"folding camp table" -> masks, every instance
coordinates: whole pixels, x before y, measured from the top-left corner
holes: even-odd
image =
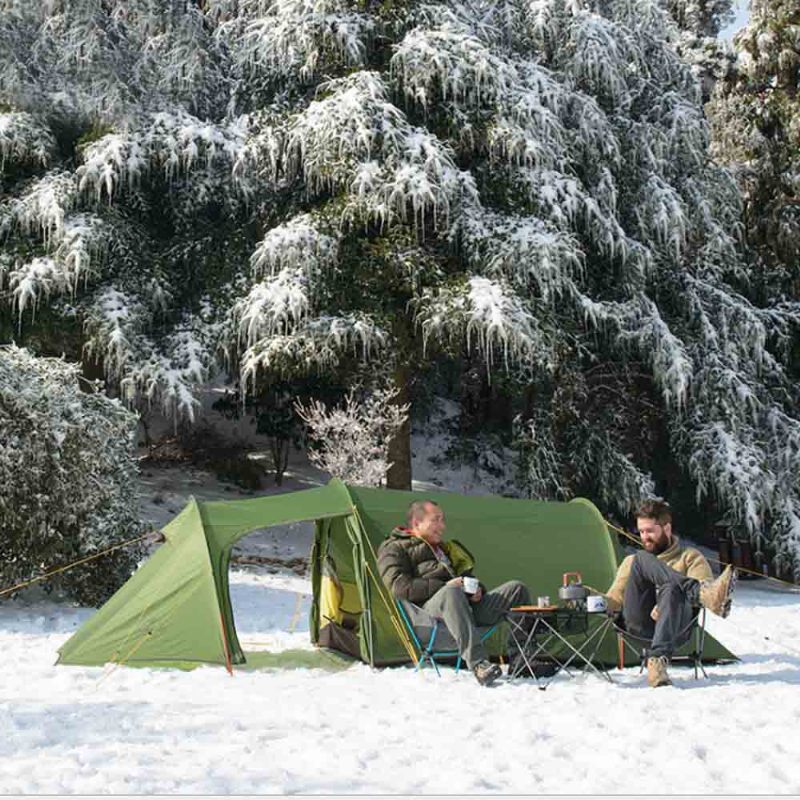
[[[536,678],[539,689],[545,689],[562,670],[571,677],[570,665],[582,665],[610,682],[614,682],[605,668],[599,668],[593,663],[593,659],[606,633],[613,628],[613,619],[608,616],[602,616],[599,624],[590,629],[589,618],[599,616],[582,610],[556,606],[519,606],[511,609],[506,613],[510,635],[520,656],[508,676],[510,680],[517,678],[525,669]],[[552,663],[557,671],[547,680],[536,677],[535,661],[540,658]],[[559,658],[551,649],[560,643],[566,655]]]

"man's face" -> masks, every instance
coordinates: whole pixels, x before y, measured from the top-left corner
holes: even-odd
[[[425,513],[423,518],[417,521],[414,530],[415,534],[421,537],[432,546],[437,546],[441,544],[446,526],[444,513],[441,508],[430,503],[425,505]]]
[[[639,517],[637,520],[637,527],[643,547],[647,551],[656,555],[667,549],[671,545],[672,536],[671,523],[667,523],[662,526],[657,520],[646,517]]]

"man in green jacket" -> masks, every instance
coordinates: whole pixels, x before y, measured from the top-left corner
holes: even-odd
[[[511,607],[530,603],[529,589],[519,581],[513,580],[487,592],[482,583],[472,595],[464,590],[464,577],[471,577],[476,563],[468,550],[455,540],[445,541],[443,537],[446,525],[444,512],[438,504],[430,500],[412,502],[407,511],[407,527],[395,529],[380,546],[378,553],[378,566],[383,580],[394,596],[420,606],[433,617],[441,619],[458,644],[460,654],[481,685],[491,685],[501,673],[500,668],[489,661],[477,627],[496,624]]]
[[[649,686],[656,687],[670,685],[666,666],[674,651],[690,637],[692,618],[700,605],[723,617],[728,616],[736,575],[729,565],[715,581],[710,565],[700,551],[683,545],[672,529],[672,515],[668,504],[659,500],[647,500],[636,511],[636,520],[643,550],[627,557],[621,562],[614,580],[606,595],[610,611],[621,610],[626,629],[639,638],[650,641],[647,666]]]

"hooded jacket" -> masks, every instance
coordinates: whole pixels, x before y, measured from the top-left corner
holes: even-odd
[[[425,540],[397,527],[384,541],[379,548],[377,556],[378,569],[384,582],[394,596],[421,606],[449,581],[455,577],[472,574],[475,564],[473,555],[456,540],[443,541],[440,547],[451,563],[450,567],[437,559],[433,549]]]

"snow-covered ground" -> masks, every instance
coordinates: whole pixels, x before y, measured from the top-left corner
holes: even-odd
[[[637,668],[613,673],[613,686],[591,675],[561,676],[543,693],[529,680],[482,689],[470,674],[415,672],[410,668],[371,669],[359,663],[341,672],[302,669],[228,673],[220,667],[203,667],[190,672],[122,667],[86,668],[54,666],[58,648],[93,611],[50,601],[34,590],[0,608],[0,793],[100,794],[105,793],[450,793],[800,793],[800,596],[760,581],[739,583],[733,615],[728,620],[710,619],[710,631],[743,658],[739,664],[709,668],[709,680],[695,681],[688,669],[673,669],[674,687],[648,690]],[[238,635],[246,650],[308,648],[309,581],[298,575],[298,559],[308,556],[312,526],[295,524],[262,531],[241,541],[240,552],[270,559],[259,566],[235,566],[230,576]],[[204,499],[237,498],[246,494],[198,469],[144,466],[140,488],[142,515],[159,526],[180,510],[191,494]],[[414,437],[416,488],[440,486],[462,491],[486,490],[487,476],[469,467],[449,468],[427,461],[443,448],[441,441]],[[295,453],[283,488],[266,486],[259,494],[290,490],[326,480]]]
[[[741,664],[709,668],[709,680],[694,681],[689,670],[673,669],[675,687],[648,690],[636,669],[613,673],[613,686],[593,676],[559,677],[545,693],[527,681],[481,689],[470,674],[415,672],[409,668],[374,669],[358,664],[338,673],[301,670],[226,673],[223,668],[203,667],[192,672],[129,668],[54,667],[57,648],[92,611],[41,600],[4,602],[0,608],[0,792],[5,793],[545,793],[800,793],[800,651],[800,594],[778,592],[760,581],[741,583],[731,618],[711,620],[710,630],[742,657]],[[294,574],[243,568],[231,574],[238,631],[249,648],[307,647],[308,583]]]

